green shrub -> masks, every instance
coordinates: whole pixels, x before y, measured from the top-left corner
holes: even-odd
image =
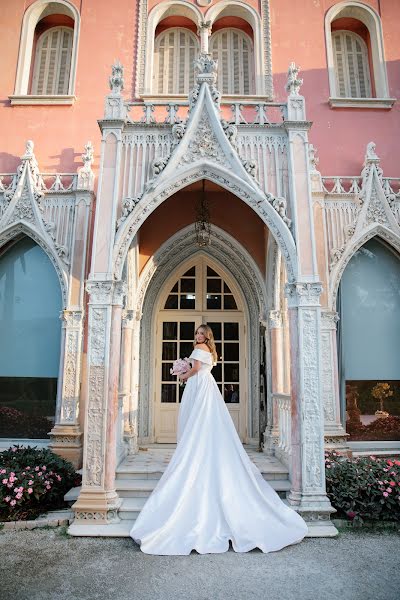
[[[0,454],[0,521],[23,520],[32,519],[46,511],[65,507],[64,496],[68,489],[81,485],[81,476],[77,474],[73,465],[48,449],[40,449],[36,447],[21,447],[16,445]]]
[[[395,459],[377,458],[373,456],[349,458],[341,456],[335,452],[325,453],[326,480],[327,492],[332,504],[338,511],[337,516],[357,521],[371,520],[392,521],[400,521],[400,461]]]

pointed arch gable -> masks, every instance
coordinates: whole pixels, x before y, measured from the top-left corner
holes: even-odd
[[[329,302],[330,310],[335,311],[338,288],[344,271],[347,265],[358,249],[359,250],[366,242],[375,237],[380,238],[387,243],[400,254],[400,237],[384,226],[380,224],[375,224],[364,232],[358,239],[347,247],[345,252],[335,267],[332,271],[330,279]]]
[[[266,199],[263,193],[250,186],[232,172],[221,166],[216,165],[205,160],[202,164],[189,165],[174,178],[167,179],[163,185],[147,191],[135,208],[123,224],[117,235],[114,250],[113,265],[116,278],[120,277],[129,247],[135,235],[148,216],[163,202],[178,191],[191,184],[203,179],[209,180],[234,194],[250,206],[268,227],[278,244],[285,261],[288,274],[288,281],[295,281],[297,270],[297,259],[295,243],[289,229],[272,206]]]
[[[15,239],[15,240],[22,235],[25,235],[30,238],[41,247],[51,261],[56,272],[60,284],[62,299],[62,306],[65,310],[68,300],[68,277],[58,257],[54,254],[52,250],[45,240],[39,235],[37,231],[33,229],[26,223],[20,223],[14,223],[3,231],[0,236],[0,253],[3,246]]]

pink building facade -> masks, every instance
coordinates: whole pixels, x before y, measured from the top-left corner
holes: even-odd
[[[83,482],[74,505],[76,519],[69,530],[76,535],[123,535],[129,531],[131,515],[117,474],[145,448],[162,448],[176,442],[176,423],[182,389],[169,374],[172,361],[189,353],[195,328],[204,321],[213,327],[220,359],[214,373],[241,440],[284,468],[288,501],[304,515],[314,535],[332,535],[331,506],[325,490],[324,448],[348,452],[396,452],[400,445],[400,368],[398,359],[400,332],[400,173],[398,163],[400,72],[396,25],[400,7],[395,1],[303,2],[202,0],[116,1],[112,11],[106,1],[15,1],[3,11],[0,182],[0,376],[1,446],[34,441],[49,446],[82,468]]]

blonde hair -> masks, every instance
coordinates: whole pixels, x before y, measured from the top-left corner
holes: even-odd
[[[217,363],[218,359],[213,332],[210,326],[206,324],[202,324],[195,330],[195,336],[199,329],[203,329],[204,334],[205,338],[205,343],[209,349],[213,357],[213,363]],[[193,345],[196,346],[196,338]]]

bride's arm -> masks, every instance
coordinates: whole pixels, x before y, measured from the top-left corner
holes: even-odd
[[[190,377],[194,375],[200,370],[201,366],[201,361],[194,359],[190,359],[193,360],[193,364],[190,370],[183,374],[179,377],[182,381],[186,380]]]

